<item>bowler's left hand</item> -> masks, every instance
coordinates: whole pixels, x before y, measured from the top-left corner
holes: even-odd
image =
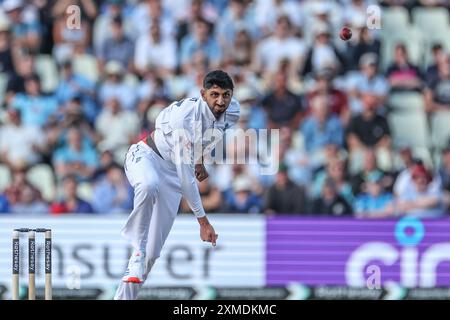
[[[206,169],[203,164],[196,164],[195,167],[195,175],[198,181],[200,182],[206,179],[209,175]]]
[[[198,221],[200,225],[200,238],[205,242],[210,242],[215,248],[218,236],[219,235],[215,233],[215,231],[213,227],[209,222],[206,216],[205,217],[199,218],[198,217]]]

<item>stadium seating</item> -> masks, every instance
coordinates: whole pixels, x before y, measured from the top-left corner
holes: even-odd
[[[52,169],[49,165],[45,164],[39,164],[32,167],[27,173],[27,177],[31,184],[32,184],[41,191],[42,196],[44,200],[51,201],[54,199],[56,193],[55,186],[55,180]]]
[[[57,87],[59,83],[59,75],[57,66],[54,59],[49,55],[42,54],[36,56],[35,61],[35,69],[36,73],[40,76],[41,80],[41,87],[44,92],[53,92]]]
[[[450,111],[438,111],[433,114],[431,125],[432,131],[431,136],[432,142],[434,147],[439,150],[447,146],[450,138]]]
[[[412,18],[413,24],[417,27],[419,27],[427,33],[427,34],[440,33],[444,30],[448,29],[449,25],[449,15],[448,11],[444,8],[426,8],[418,7],[413,9],[412,14]]]
[[[422,160],[425,165],[429,168],[436,168],[436,164],[431,154],[429,149],[424,147],[416,147],[418,148],[413,148],[413,155],[414,157]]]
[[[376,153],[379,168],[386,171],[400,169],[403,165],[398,150],[399,146],[410,145],[415,157],[421,158],[428,166],[436,168],[441,162],[441,153],[450,138],[450,112],[425,113],[424,92],[400,92],[386,88],[380,79],[386,80],[386,70],[394,61],[395,46],[401,43],[406,46],[410,62],[424,73],[434,62],[432,47],[439,42],[450,53],[450,17],[448,9],[420,7],[420,1],[408,1],[414,6],[382,4],[381,29],[369,29],[369,35],[381,42],[372,45],[359,40],[359,29],[365,25],[368,12],[350,1],[297,1],[301,7],[296,9],[286,0],[283,4],[290,4],[281,11],[275,8],[284,1],[255,1],[247,7],[244,22],[231,19],[232,1],[203,1],[201,14],[211,23],[211,43],[224,44],[219,49],[222,56],[219,60],[213,47],[181,49],[182,42],[196,37],[190,15],[180,16],[181,11],[172,16],[170,1],[161,1],[163,11],[169,10],[159,22],[162,40],[166,38],[177,45],[175,54],[193,49],[190,69],[177,65],[173,76],[158,73],[158,68],[151,70],[151,79],[129,70],[121,73],[125,83],[131,87],[127,94],[134,105],[126,108],[142,118],[139,129],[142,136],[155,127],[155,119],[163,107],[155,103],[142,114],[138,107],[142,107],[147,98],[144,86],[157,88],[157,97],[162,93],[168,101],[184,99],[195,91],[203,74],[211,68],[222,68],[233,75],[237,89],[246,86],[251,86],[258,90],[242,101],[236,93],[236,99],[261,109],[243,117],[238,126],[262,126],[267,122],[276,127],[285,126],[292,118],[299,119],[292,129],[288,174],[305,185],[306,193],[311,186],[305,179],[314,180],[315,169],[322,167],[331,157],[345,157],[348,161],[347,178],[359,172],[364,162],[364,154],[350,153],[346,144],[334,156],[329,149],[321,149],[314,153],[308,153],[305,149],[306,142],[299,129],[308,113],[312,96],[323,94],[323,88],[318,80],[323,67],[335,62],[337,57],[311,50],[317,24],[327,24],[332,42],[345,60],[345,69],[332,80],[333,86],[341,92],[331,98],[333,112],[340,113],[343,127],[347,126],[346,104],[351,106],[349,117],[356,116],[364,102],[350,88],[353,73],[360,75],[359,57],[367,51],[378,51],[378,78],[361,86],[388,96],[383,111],[390,126],[393,145],[391,149],[377,148]],[[99,1],[98,16],[85,20],[90,38],[86,46],[78,42],[85,31],[72,33],[67,46],[55,47],[56,39],[41,39],[44,46],[33,52],[35,72],[40,76],[43,94],[54,94],[61,79],[57,62],[70,57],[74,72],[88,79],[90,88],[101,88],[108,72],[101,72],[105,57],[99,50],[101,42],[112,36],[110,1]],[[268,62],[256,68],[252,57],[266,37],[278,38],[276,18],[282,13],[290,15],[293,28],[288,32],[298,35],[304,43],[295,46],[280,39],[280,47],[267,57]],[[27,172],[29,181],[41,190],[44,200],[49,203],[62,200],[64,191],[51,164],[40,163]],[[142,35],[149,24],[143,10],[148,1],[129,0],[120,8],[124,32],[133,40]],[[276,108],[283,103],[270,105],[274,89],[283,82],[278,75],[292,69],[293,59],[308,62],[300,73],[285,73],[289,93],[299,94],[298,107],[286,116]],[[91,110],[101,111],[102,105],[98,89],[83,107],[87,120],[95,124],[96,116]],[[6,122],[5,91],[8,81],[6,75],[0,71],[0,126]],[[92,200],[96,181],[89,179],[78,186],[78,195],[88,202]],[[71,109],[59,108],[55,124],[65,127],[71,120]],[[0,192],[12,181],[9,170],[4,164],[0,166]],[[353,40],[343,42],[338,36],[342,24],[348,24],[353,30]],[[260,197],[272,183],[272,177],[255,177],[263,185]],[[122,164],[125,151],[119,148],[112,150],[115,161]],[[15,78],[9,85],[14,91],[23,92],[22,83]],[[95,143],[95,150],[99,156],[105,149],[103,143]],[[233,187],[231,175],[223,185],[220,190]],[[247,29],[248,37],[234,38],[242,28]],[[299,21],[292,16],[291,8],[303,14]],[[120,55],[121,48],[113,46],[107,46],[115,51],[111,56]],[[55,150],[64,147],[66,142],[60,144],[46,146]],[[300,157],[309,159],[309,167],[299,163]],[[84,95],[83,89],[73,87],[76,96]],[[33,105],[26,96],[23,103],[19,98],[17,104]],[[279,64],[279,71],[269,70],[266,66]],[[420,90],[430,84],[426,80],[421,83]],[[88,131],[95,141],[98,132]],[[334,2],[333,8],[325,6],[325,2]],[[45,21],[35,21],[45,29]],[[63,56],[65,47],[70,55]],[[55,159],[53,153],[46,159]],[[309,56],[310,51],[319,53]],[[73,124],[79,123],[75,116]],[[36,5],[29,1],[30,8]],[[18,35],[11,34],[12,39]]]
[[[426,116],[424,112],[393,112],[388,115],[388,120],[390,127],[394,147],[398,147],[406,143],[414,148],[426,148],[430,146],[429,131]]]
[[[425,111],[425,105],[424,98],[422,93],[414,92],[401,92],[397,93],[393,93],[389,95],[388,100],[388,106],[396,111],[412,111],[410,112]]]
[[[412,18],[414,26],[421,29],[426,35],[426,50],[424,59],[424,63],[426,66],[430,64],[431,58],[431,49],[434,43],[440,43],[448,50],[450,50],[450,20],[448,11],[444,8],[426,8],[418,7],[413,9],[412,14]]]
[[[433,154],[433,161],[436,168],[439,168],[441,166],[442,162],[442,155],[441,151],[437,151],[437,149]]]
[[[382,28],[386,30],[395,30],[399,28],[404,28],[409,26],[409,15],[407,10],[403,7],[394,7],[390,8],[385,8],[382,12]]]
[[[99,79],[99,75],[98,64],[97,60],[94,55],[86,54],[75,55],[73,62],[74,70],[75,72],[84,76],[90,80],[96,83]]]
[[[415,27],[410,27],[406,28],[398,28],[395,32],[391,32],[388,30],[383,30],[381,34],[382,34],[382,55],[381,66],[382,70],[386,70],[386,69],[393,61],[395,45],[402,43],[406,45],[409,57],[411,62],[416,65],[421,65],[423,61],[425,46],[425,39],[422,31]]]
[[[82,199],[89,202],[92,200],[93,196],[93,185],[90,183],[86,182],[82,182],[78,185],[77,190],[77,195]]]
[[[426,44],[425,54],[424,57],[424,66],[426,67],[432,64],[432,52],[431,52],[433,45],[437,44],[441,44],[446,51],[450,53],[450,26],[444,29],[443,29],[439,32],[434,32],[427,34],[425,45]]]
[[[420,147],[413,147],[412,150],[412,154],[414,158],[421,159],[425,165],[429,168],[436,168],[436,162],[434,158],[430,152],[428,148]],[[394,168],[398,169],[403,168],[403,163],[401,159],[400,155],[398,152],[394,153],[393,162],[393,168]]]
[[[2,191],[10,184],[11,180],[11,176],[9,168],[5,165],[0,164],[0,192]]]

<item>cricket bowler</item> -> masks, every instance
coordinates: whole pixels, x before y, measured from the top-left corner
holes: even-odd
[[[211,129],[219,133],[221,140],[226,129],[236,124],[239,118],[239,103],[233,97],[234,84],[230,76],[225,71],[217,70],[208,73],[203,80],[203,87],[200,91],[200,97],[189,98],[174,102],[160,113],[156,119],[155,130],[143,140],[131,146],[125,156],[124,168],[127,178],[134,190],[134,207],[121,233],[131,243],[133,250],[127,268],[114,297],[115,300],[136,300],[139,291],[160,253],[176,216],[183,195],[199,222],[201,240],[209,242],[215,247],[218,236],[209,222],[202,204],[196,180],[201,181],[207,178],[208,174],[201,160],[203,149],[197,157],[195,152],[200,144],[201,150],[210,143],[210,135],[204,134]]]

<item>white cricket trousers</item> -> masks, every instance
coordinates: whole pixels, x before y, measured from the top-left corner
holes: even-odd
[[[124,167],[127,178],[134,190],[134,207],[121,233],[131,244],[134,250],[145,251],[146,267],[144,273],[144,281],[145,281],[155,261],[159,256],[165,241],[171,229],[178,210],[182,195],[179,179],[174,164],[161,158],[143,141],[131,146],[126,155]],[[114,300],[135,300],[142,284],[128,283],[121,281],[115,295]]]

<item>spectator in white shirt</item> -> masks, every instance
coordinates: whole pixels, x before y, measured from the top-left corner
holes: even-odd
[[[414,159],[412,163],[408,164],[410,165],[402,171],[400,173],[397,177],[393,187],[394,195],[399,198],[405,198],[409,195],[413,193],[415,189],[413,176],[414,170],[418,167],[424,167],[423,162],[418,159]],[[432,192],[437,193],[442,187],[442,182],[440,176],[436,175],[435,177],[431,177],[427,184],[427,189]]]
[[[37,163],[41,160],[41,154],[44,150],[46,146],[46,140],[45,135],[39,127],[23,124],[21,118],[21,114],[19,110],[12,108],[7,111],[9,122],[5,125],[0,127],[0,161],[13,168],[25,168]]]
[[[300,69],[301,65],[302,65],[306,49],[304,41],[301,39],[293,36],[293,29],[292,24],[288,16],[280,16],[277,20],[277,22],[274,34],[261,42],[257,48],[256,57],[256,70],[259,72],[266,70],[273,74],[278,70],[282,61],[286,59],[290,61],[293,72]]]
[[[133,32],[135,36],[140,35],[146,33],[155,23],[160,25],[161,31],[163,38],[172,38],[175,34],[175,21],[172,16],[171,12],[164,6],[163,1],[159,0],[145,0],[140,3],[134,10],[131,15],[130,19],[133,24]]]
[[[139,119],[136,113],[128,110],[123,110],[118,99],[113,98],[107,101],[102,111],[96,120],[95,127],[97,131],[102,137],[102,138],[98,146],[100,150],[110,150],[114,152],[115,160],[119,163],[123,162],[123,157],[129,146],[136,138],[139,133],[140,126]]]
[[[304,15],[299,5],[299,1],[285,0],[255,0],[253,19],[256,25],[260,30],[264,34],[269,34],[276,26],[277,20],[280,16],[287,15],[289,19],[293,24],[296,28],[301,26],[304,21]]]
[[[388,210],[396,214],[403,214],[420,218],[434,218],[443,216],[445,213],[445,209],[443,205],[443,192],[440,186],[440,179],[437,175],[433,177],[433,174],[421,164],[416,164],[411,167],[410,174],[410,182],[407,188],[407,192],[396,194],[396,199]]]
[[[137,39],[134,58],[135,66],[140,75],[144,75],[147,69],[152,68],[162,77],[166,77],[171,75],[174,73],[176,66],[176,43],[171,39],[162,37],[159,24],[154,23],[151,27],[149,31],[143,34]]]

